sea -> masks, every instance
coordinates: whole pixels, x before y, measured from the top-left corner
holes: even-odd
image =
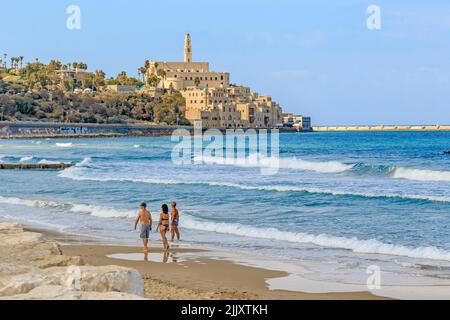
[[[381,270],[390,283],[441,285],[450,283],[450,155],[443,152],[450,149],[450,132],[345,132],[283,133],[279,134],[278,171],[272,174],[262,174],[262,168],[272,166],[272,161],[258,161],[247,164],[236,161],[219,161],[206,157],[200,162],[180,164],[173,161],[173,149],[178,144],[169,137],[123,137],[117,138],[0,140],[0,163],[52,163],[69,162],[77,165],[61,171],[25,170],[0,170],[0,220],[15,221],[27,225],[91,238],[106,243],[140,246],[139,234],[133,230],[133,223],[141,202],[146,202],[155,219],[159,216],[162,204],[177,201],[181,216],[180,226],[183,245],[264,258],[275,262],[284,261],[305,266],[309,279],[342,283],[364,283],[373,265]],[[161,237],[155,232],[150,239],[156,243]]]

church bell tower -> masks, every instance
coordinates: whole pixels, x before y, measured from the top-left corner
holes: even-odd
[[[184,56],[184,61],[185,63],[189,63],[192,62],[192,47],[191,38],[189,33],[187,33],[185,37]]]

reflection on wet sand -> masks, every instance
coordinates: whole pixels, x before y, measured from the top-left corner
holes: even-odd
[[[186,258],[181,257],[179,254],[171,252],[166,251],[162,253],[157,252],[153,253],[147,253],[139,254],[141,253],[119,254],[114,254],[106,256],[109,258],[122,260],[141,261],[149,262],[164,263],[180,263],[186,261]]]

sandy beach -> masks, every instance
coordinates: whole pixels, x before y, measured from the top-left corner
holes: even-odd
[[[175,300],[270,300],[284,299],[288,300],[347,299],[380,299],[375,296],[365,292],[311,294],[269,289],[265,280],[287,276],[287,273],[242,265],[231,261],[221,261],[214,257],[214,253],[206,250],[175,247],[165,254],[160,248],[152,246],[146,260],[140,247],[112,246],[100,244],[90,239],[40,229],[24,228],[17,223],[0,223],[0,256],[2,260],[0,264],[0,299],[31,300],[49,299],[76,300],[130,299]],[[78,285],[74,282],[73,269],[79,274],[80,281]]]
[[[182,245],[174,245],[166,257],[159,243],[155,243],[151,246],[147,262],[140,247],[108,245],[98,244],[87,238],[83,239],[44,230],[37,230],[48,238],[60,242],[62,253],[67,256],[80,256],[85,265],[102,266],[114,265],[136,269],[141,275],[144,281],[146,298],[159,300],[282,300],[363,300],[386,299],[367,292],[322,293],[316,294],[278,290],[269,290],[266,279],[285,277],[288,273],[238,264],[231,261],[217,260],[214,253],[207,250],[188,248],[182,248]]]
[[[168,263],[163,263],[163,253],[161,249],[151,248],[149,258],[154,260],[144,261],[144,256],[139,248],[114,246],[90,245],[66,245],[62,247],[63,254],[81,256],[85,263],[96,266],[113,265],[124,266],[138,270],[144,279],[146,296],[150,298],[163,300],[172,299],[192,299],[196,300],[209,299],[248,299],[252,300],[267,299],[302,299],[306,300],[317,299],[379,299],[370,293],[338,293],[310,294],[277,290],[270,291],[265,283],[266,279],[286,276],[287,273],[239,265],[228,261],[221,261],[205,258],[189,259],[179,263],[173,262],[173,255],[196,252],[196,250],[186,249],[179,249],[171,250]],[[142,261],[134,261],[110,258],[107,256],[118,253],[125,254],[134,254],[142,256]]]

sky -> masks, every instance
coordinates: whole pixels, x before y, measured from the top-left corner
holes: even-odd
[[[277,0],[180,1],[128,0],[71,0],[12,1],[0,0],[0,54],[6,53],[10,56],[24,56],[26,61],[58,59],[64,63],[78,61],[86,62],[91,70],[102,69],[110,76],[116,76],[121,70],[137,77],[137,69],[143,65],[145,60],[170,61],[182,61],[184,36],[187,31],[192,37],[194,61],[208,61],[213,71],[231,72],[231,83],[246,85],[261,94],[271,95],[286,111],[311,116],[314,125],[413,124],[450,124],[450,0],[367,0]],[[81,11],[81,29],[69,30],[66,24],[69,15],[66,11],[69,5],[78,5]],[[366,8],[376,4],[381,10],[381,30],[371,30],[366,26],[369,15]]]

